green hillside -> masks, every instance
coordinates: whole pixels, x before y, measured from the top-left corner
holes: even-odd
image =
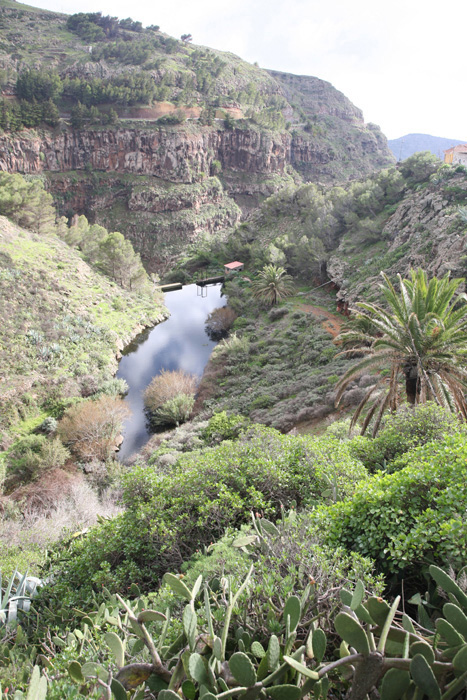
[[[106,277],[89,267],[77,251],[56,237],[32,233],[0,217],[1,291],[2,302],[0,327],[2,392],[0,404],[1,426],[4,431],[15,430],[23,419],[41,417],[49,402],[53,404],[80,394],[85,381],[91,381],[98,385],[111,378],[116,368],[116,355],[139,331],[163,317],[164,309],[161,298],[151,295],[126,291]]]

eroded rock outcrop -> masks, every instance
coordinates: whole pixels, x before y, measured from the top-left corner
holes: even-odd
[[[336,299],[352,304],[359,300],[378,297],[377,287],[381,281],[380,270],[384,271],[393,281],[398,273],[407,277],[411,268],[424,268],[431,275],[442,276],[449,272],[454,277],[466,277],[466,237],[467,226],[458,208],[465,205],[467,197],[467,178],[461,173],[431,184],[417,191],[409,190],[395,211],[388,219],[383,229],[381,240],[370,245],[360,245],[360,251],[349,249],[349,241],[343,240],[328,262],[327,273],[339,289]]]
[[[213,161],[219,161],[223,167],[258,173],[280,173],[284,171],[289,160],[291,137],[287,135],[240,129],[225,130],[201,129],[194,130],[134,129],[119,128],[111,130],[63,130],[58,133],[45,131],[37,135],[27,131],[0,137],[0,169],[11,172],[38,173],[46,171],[63,172],[88,168],[97,171],[150,175],[176,182],[190,183],[198,180],[201,173],[210,173]]]

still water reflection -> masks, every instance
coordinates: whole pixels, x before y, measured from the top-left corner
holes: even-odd
[[[179,290],[165,294],[165,304],[170,313],[169,319],[150,330],[144,332],[131,344],[125,350],[116,376],[126,380],[130,389],[124,400],[131,411],[131,415],[124,424],[123,433],[124,439],[118,456],[121,461],[125,461],[146,443],[150,435],[145,415],[143,395],[152,378],[163,369],[172,370],[180,369],[201,376],[212,350],[217,343],[209,339],[205,331],[205,321],[208,314],[214,309],[225,305],[225,301],[221,296],[221,285],[206,287],[207,295],[204,299],[198,295],[199,288],[194,285],[188,285]]]

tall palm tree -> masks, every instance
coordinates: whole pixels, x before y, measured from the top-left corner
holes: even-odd
[[[361,359],[347,371],[337,384],[337,405],[349,384],[365,372],[371,370],[389,370],[366,393],[352,419],[353,426],[367,404],[372,403],[363,424],[362,434],[374,417],[373,436],[377,433],[383,414],[387,409],[395,411],[404,393],[408,403],[414,405],[431,400],[450,409],[467,420],[467,405],[464,394],[467,382],[467,298],[464,293],[456,294],[464,279],[433,278],[428,282],[426,271],[411,271],[411,279],[403,279],[398,275],[400,290],[399,294],[385,274],[381,273],[385,284],[380,286],[387,304],[386,310],[373,303],[359,303],[354,326],[342,332],[335,340],[346,347],[342,354],[351,355],[358,349]]]
[[[258,276],[258,279],[253,282],[252,289],[253,295],[263,301],[270,306],[276,305],[282,299],[293,294],[292,277],[286,273],[285,268],[272,264],[265,266]]]

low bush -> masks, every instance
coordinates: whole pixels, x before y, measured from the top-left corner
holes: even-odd
[[[276,307],[271,309],[268,313],[268,318],[272,321],[282,318],[285,316],[289,313],[289,309],[287,307],[283,306],[281,307]]]
[[[224,339],[215,347],[212,354],[212,358],[215,359],[224,354],[229,355],[235,358],[244,358],[247,356],[249,349],[249,341],[247,337],[240,337],[234,332],[228,339]]]
[[[116,444],[116,439],[121,430],[123,420],[129,412],[122,400],[115,397],[103,396],[95,400],[84,401],[70,408],[60,422],[58,428],[58,433],[65,444],[69,446],[78,458],[85,461],[99,460],[104,461],[114,453]]]
[[[467,487],[465,479],[465,466],[467,459],[467,443],[465,435],[458,434],[424,445],[396,459],[394,463],[394,474],[378,474],[358,486],[352,499],[318,511],[316,517],[317,526],[327,532],[327,544],[337,546],[343,546],[349,551],[355,551],[374,560],[379,570],[387,574],[397,572],[406,576],[420,574],[420,565],[433,561],[445,566],[448,561],[457,570],[467,562],[467,525],[464,518],[467,505]]]
[[[6,485],[9,490],[19,482],[26,483],[33,479],[37,478],[43,470],[51,469],[57,467],[61,467],[70,457],[70,453],[58,437],[48,439],[43,435],[36,435],[32,434],[19,441],[13,448],[8,457],[6,481]]]
[[[157,410],[152,413],[151,418],[152,425],[174,425],[178,426],[189,419],[193,409],[194,403],[194,397],[186,394],[178,394],[178,395],[162,404]]]
[[[232,327],[238,315],[229,306],[224,306],[213,310],[208,316],[205,322],[205,329],[207,334],[212,341],[217,341],[227,336],[228,332]]]
[[[344,587],[352,587],[360,578],[366,589],[380,595],[383,589],[382,577],[374,575],[372,561],[354,552],[348,553],[343,549],[328,548],[322,544],[322,533],[317,532],[314,523],[308,514],[297,514],[292,510],[287,516],[283,516],[272,529],[268,521],[262,528],[263,519],[257,519],[254,526],[244,526],[241,531],[230,532],[209,548],[209,554],[197,554],[184,568],[184,582],[190,587],[201,573],[205,579],[231,577],[234,588],[239,586],[244,579],[253,560],[254,569],[248,593],[244,595],[234,613],[233,620],[241,625],[247,608],[249,625],[253,626],[258,638],[264,638],[271,633],[280,634],[280,623],[272,610],[281,608],[283,601],[294,595],[300,597],[312,580],[313,591],[302,611],[302,630],[307,629],[312,618],[320,617],[320,627],[332,634],[333,628],[330,618],[339,602],[339,592]],[[247,547],[240,548],[231,545],[249,540]]]
[[[146,406],[150,412],[155,412],[163,406],[167,401],[171,400],[180,395],[194,396],[197,385],[197,380],[196,376],[180,370],[171,371],[167,370],[162,370],[159,375],[155,376],[146,390],[144,397]]]
[[[100,495],[82,479],[74,479],[65,490],[62,485],[62,493],[49,504],[42,500],[41,507],[29,507],[23,504],[21,509],[15,508],[13,503],[3,504],[3,511],[0,517],[0,570],[7,575],[11,575],[16,567],[24,569],[28,568],[30,572],[37,573],[46,556],[46,549],[70,532],[74,533],[95,524],[99,517],[110,517],[116,515],[121,510],[116,503],[115,496],[109,489]]]
[[[202,435],[208,445],[212,445],[217,444],[225,440],[231,440],[236,438],[249,426],[249,421],[244,416],[234,415],[229,416],[225,411],[216,414],[209,420],[208,424],[204,429]]]
[[[101,524],[82,540],[59,552],[56,568],[57,589],[66,598],[91,587],[105,585],[112,588],[127,586],[133,581],[144,587],[152,585],[165,571],[177,569],[195,552],[223,535],[226,528],[241,525],[252,509],[274,519],[280,515],[282,506],[287,508],[296,503],[298,507],[314,505],[329,486],[329,476],[336,479],[337,488],[343,496],[351,494],[357,482],[366,476],[366,469],[356,460],[351,458],[345,444],[325,439],[306,439],[281,435],[276,431],[256,425],[234,442],[226,441],[214,448],[182,455],[166,474],[143,465],[133,468],[124,478],[123,500],[127,510],[112,521]]]
[[[58,423],[55,417],[49,416],[40,424],[39,428],[43,433],[49,434],[54,433],[57,429]]]
[[[106,381],[101,384],[98,389],[97,394],[99,396],[105,395],[106,396],[124,396],[128,391],[129,387],[127,383],[124,379],[113,378]]]
[[[398,456],[403,454],[416,447],[441,438],[446,434],[465,433],[465,428],[456,416],[447,409],[439,406],[431,402],[413,407],[405,405],[396,413],[387,416],[376,438],[372,439],[361,437],[355,439],[352,443],[351,451],[371,471],[382,468],[389,472],[394,470],[393,460]]]

